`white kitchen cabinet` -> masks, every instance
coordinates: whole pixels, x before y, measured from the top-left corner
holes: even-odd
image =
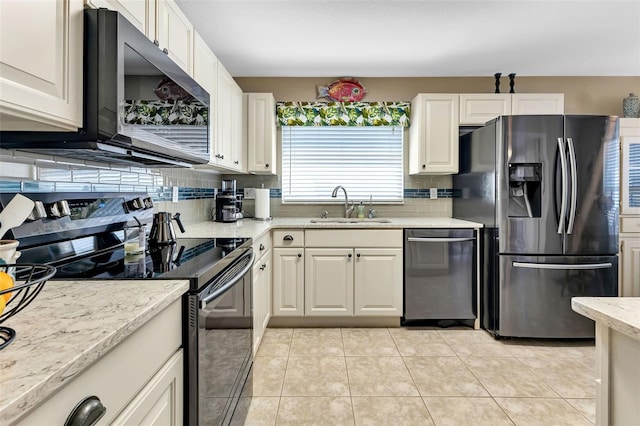
[[[458,148],[459,94],[419,94],[411,101],[412,119],[409,136],[409,174],[454,174],[458,172]]]
[[[619,275],[619,295],[629,297],[640,297],[640,118],[620,118],[619,123],[619,129],[621,156],[620,197],[620,252]]]
[[[209,163],[215,164],[214,151],[216,145],[217,129],[217,122],[214,118],[216,110],[217,84],[217,73],[218,61],[215,55],[197,32],[194,32],[193,69],[193,79],[208,92],[210,97],[209,120]]]
[[[564,114],[564,94],[558,94],[522,93],[510,94],[506,93],[502,94],[489,93],[485,94],[460,94],[460,108],[459,125],[483,125],[487,122],[501,115],[529,115],[552,114]]]
[[[511,114],[512,100],[510,94],[502,94],[489,93],[485,94],[460,94],[460,106],[459,125],[483,125],[487,122],[499,116]]]
[[[21,420],[19,425],[63,425],[70,414],[79,402],[92,395],[97,396],[106,409],[106,413],[97,424],[106,425],[114,423],[139,424],[181,424],[183,417],[183,371],[184,365],[182,359],[182,300],[178,299],[82,372],[78,373],[70,382]]]
[[[218,62],[216,107],[217,107],[215,124],[217,132],[215,144],[212,150],[215,164],[226,169],[240,171],[245,162],[241,157],[243,150],[240,144],[242,144],[243,126],[242,114],[243,112],[242,91],[223,65],[224,64]]]
[[[304,247],[287,248],[278,247],[273,249],[273,275],[272,288],[273,292],[272,309],[273,316],[304,316],[304,300],[305,268]]]
[[[348,248],[305,248],[305,273],[304,282],[305,304],[305,316],[350,316],[354,314],[353,305],[354,281],[353,250]]]
[[[54,0],[48,1],[0,1],[0,37],[1,41],[0,56],[0,131],[75,131],[83,125],[83,0]]]
[[[156,0],[85,0],[86,6],[90,8],[104,8],[120,12],[123,16],[151,40],[155,40],[156,28]]]
[[[247,171],[251,173],[277,175],[276,158],[276,123],[275,100],[273,94],[269,93],[246,93],[247,111],[247,146],[248,154]]]
[[[388,248],[384,249],[372,248],[355,248],[354,275],[354,315],[395,316],[403,316],[403,290],[401,285],[403,277],[403,248]]]
[[[184,363],[183,350],[181,349],[173,355],[119,416],[113,421],[112,426],[128,425],[175,426],[183,425],[183,410],[184,390],[183,375]]]
[[[512,94],[511,111],[511,115],[545,115],[564,114],[564,94],[534,93],[517,93]]]
[[[234,171],[243,172],[247,172],[247,146],[246,139],[247,135],[244,117],[245,117],[244,106],[244,96],[242,90],[238,84],[233,81],[231,97],[231,107],[233,112],[232,119],[232,137],[231,150],[232,162],[231,166]]]
[[[271,235],[268,233],[254,240],[253,249],[255,257],[253,272],[253,298],[253,351],[255,356],[271,316],[271,291],[272,281],[271,276],[272,272],[271,243]]]
[[[175,2],[174,0],[156,0],[157,7],[156,16],[156,40],[159,47],[178,65],[186,72],[192,76],[193,42],[193,37],[194,27]]]
[[[402,290],[403,277],[402,230],[346,230],[306,230],[305,235],[305,316],[402,316],[403,309]]]

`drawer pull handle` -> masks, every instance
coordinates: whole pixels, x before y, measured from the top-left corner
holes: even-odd
[[[267,265],[263,263],[260,267],[260,270],[264,271],[265,270]]]
[[[65,422],[63,426],[90,426],[94,425],[103,417],[107,410],[98,397],[93,395],[85,398],[76,405]]]
[[[285,235],[283,238],[284,241],[292,241],[295,239],[290,235]]]
[[[259,250],[262,251],[265,249],[265,246],[261,243],[259,247]]]

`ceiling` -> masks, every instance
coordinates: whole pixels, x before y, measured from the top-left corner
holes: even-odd
[[[176,0],[179,6],[230,73],[236,77],[334,77],[338,76],[381,77],[488,76],[498,72],[515,73],[519,76],[640,76],[640,0],[562,1],[503,0],[499,1],[477,0],[237,0]]]

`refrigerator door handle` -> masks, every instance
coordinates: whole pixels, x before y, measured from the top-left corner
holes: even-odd
[[[569,221],[567,227],[567,234],[571,234],[573,230],[575,219],[577,203],[577,164],[574,144],[573,143],[572,138],[567,138],[567,144],[569,155],[570,164],[571,186],[571,199],[569,215]]]
[[[474,241],[476,237],[460,238],[451,237],[449,238],[445,237],[439,238],[441,237],[408,237],[406,241],[413,242],[457,242]]]
[[[568,193],[567,182],[568,179],[567,174],[567,162],[565,154],[565,147],[563,138],[557,138],[559,154],[561,165],[561,175],[562,179],[561,184],[561,208],[558,223],[558,227],[557,234],[563,234],[565,229],[564,227],[565,225],[567,205],[567,191]]]
[[[568,270],[581,270],[602,269],[611,268],[613,265],[609,262],[593,264],[559,264],[537,263],[517,262],[513,262],[512,265],[514,267],[536,269]]]

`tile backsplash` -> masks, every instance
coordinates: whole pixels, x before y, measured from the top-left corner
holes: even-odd
[[[176,168],[149,169],[133,167],[127,168],[83,167],[67,164],[47,164],[27,159],[16,159],[0,150],[0,192],[147,192],[154,200],[156,211],[179,212],[185,224],[211,220],[215,203],[215,194],[221,187],[221,179],[236,179],[239,193],[246,187],[257,188],[263,187],[271,189],[271,215],[275,217],[316,217],[326,210],[333,217],[342,216],[344,207],[341,202],[326,204],[283,204],[281,200],[281,184],[278,176],[243,175],[224,175],[192,169]],[[373,206],[381,217],[452,216],[451,176],[407,176],[404,182],[404,204],[376,204],[374,199]],[[255,206],[254,200],[245,200],[243,207],[250,217],[254,212]],[[429,199],[429,188],[438,188],[438,199]],[[178,203],[172,203],[173,187],[178,187]]]

